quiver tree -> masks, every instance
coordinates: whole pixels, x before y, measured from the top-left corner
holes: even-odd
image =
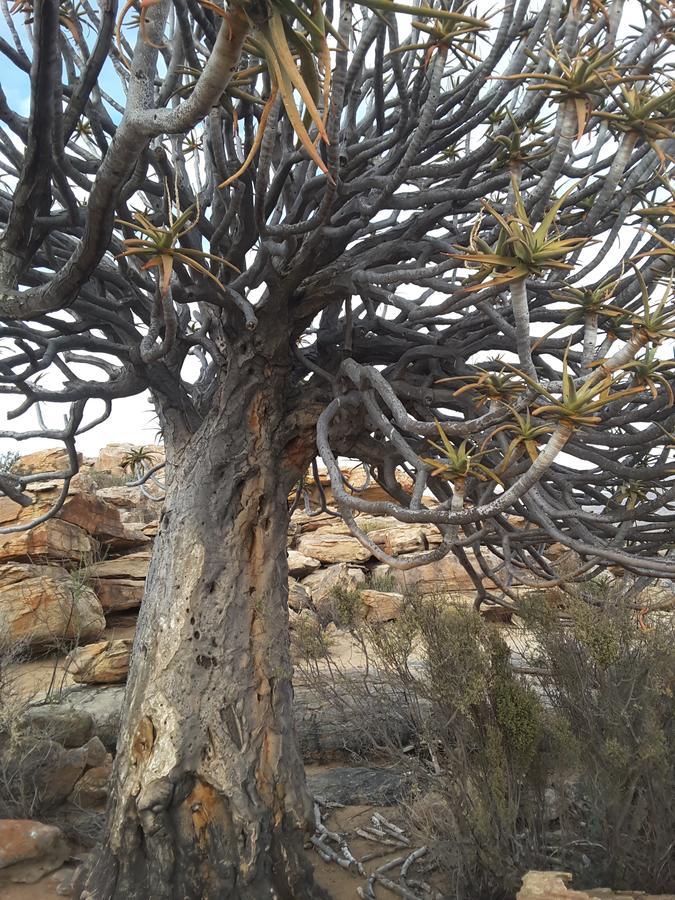
[[[42,0],[14,4],[0,46],[5,66],[31,86],[27,119],[0,93],[2,391],[12,403],[11,417],[39,409],[38,432],[4,430],[2,438],[45,437],[64,441],[71,462],[66,472],[0,477],[1,489],[17,503],[30,504],[30,484],[42,477],[63,480],[61,502],[77,469],[76,437],[106,416],[113,402],[149,389],[165,440],[167,492],[138,628],[104,846],[80,878],[78,896],[96,899],[317,897],[302,851],[301,829],[310,811],[292,722],[286,586],[287,499],[319,452],[330,473],[334,498],[351,530],[381,560],[404,569],[453,552],[471,575],[479,602],[512,603],[516,586],[558,581],[560,575],[546,550],[554,542],[576,551],[577,566],[564,577],[584,580],[611,564],[643,580],[672,575],[673,413],[671,339],[675,333],[671,286],[673,190],[668,179],[673,148],[672,19],[668,5],[636,1],[625,24],[620,3],[507,2],[499,12],[372,0],[357,4],[169,0],[101,6]],[[441,546],[412,557],[392,559],[359,528],[360,511],[438,525]],[[339,458],[359,459],[392,499],[370,502],[344,480]],[[63,428],[49,427],[48,407],[67,407]]]

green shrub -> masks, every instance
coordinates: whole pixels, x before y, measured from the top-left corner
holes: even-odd
[[[675,890],[672,825],[675,820],[675,742],[672,689],[675,682],[675,628],[672,616],[663,614],[644,628],[636,612],[620,605],[607,584],[596,583],[580,599],[563,594],[531,596],[520,611],[531,636],[524,654],[528,676],[515,672],[501,631],[470,610],[450,606],[444,599],[408,597],[401,619],[375,627],[352,616],[349,627],[366,652],[372,684],[387,683],[387,690],[368,690],[368,679],[340,678],[339,665],[314,670],[317,678],[331,679],[330,696],[347,698],[355,717],[360,709],[381,721],[409,721],[412,733],[397,742],[401,730],[373,737],[372,751],[413,771],[416,794],[410,801],[411,817],[422,841],[432,847],[447,886],[446,896],[461,900],[510,900],[517,892],[522,874],[530,868],[572,870],[579,884],[661,892]],[[354,608],[352,593],[338,597],[342,610]]]

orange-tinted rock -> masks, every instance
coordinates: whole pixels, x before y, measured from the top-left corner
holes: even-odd
[[[132,645],[132,641],[127,639],[114,639],[83,645],[76,648],[69,654],[66,660],[66,668],[76,682],[93,684],[102,683],[120,683],[126,681],[128,672]]]
[[[69,850],[64,836],[58,827],[31,820],[0,820],[0,882],[35,883],[46,874],[60,867],[69,856]]]
[[[40,560],[44,559],[68,562],[77,562],[92,555],[97,547],[95,540],[85,531],[77,526],[54,517],[28,530],[0,535],[0,561],[13,560]]]
[[[38,451],[22,456],[13,467],[12,472],[16,474],[34,474],[69,471],[69,463],[68,454],[62,445]],[[78,453],[78,462],[82,461],[82,455]]]
[[[0,567],[0,632],[8,636],[19,645],[24,644],[33,647],[52,646],[64,641],[97,639],[105,629],[105,620],[101,606],[93,590],[75,579],[64,569],[56,566],[10,564]]]
[[[144,580],[129,578],[102,578],[94,581],[94,587],[104,612],[109,614],[140,607],[143,596],[145,585]]]

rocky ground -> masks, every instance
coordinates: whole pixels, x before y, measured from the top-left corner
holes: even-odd
[[[109,445],[94,460],[84,460],[60,513],[31,530],[0,536],[0,636],[22,659],[5,661],[4,674],[18,708],[40,737],[35,777],[48,797],[49,818],[72,823],[75,833],[104,809],[137,612],[141,600],[160,508],[158,486],[128,487],[130,473],[122,467],[131,445]],[[318,880],[335,898],[383,896],[412,896],[399,881],[401,865],[415,848],[403,836],[393,848],[374,839],[372,815],[382,815],[396,827],[397,780],[382,770],[344,767],[345,752],[358,750],[358,734],[299,679],[296,685],[296,719],[314,793],[328,802],[309,851],[318,867]],[[298,509],[292,514],[289,535],[289,603],[292,631],[297,635],[317,630],[330,634],[332,646],[346,668],[358,670],[362,660],[358,647],[336,627],[335,586],[357,588],[361,614],[368,622],[384,622],[400,615],[405,590],[414,589],[419,595],[444,593],[450,603],[473,603],[472,583],[453,557],[400,574],[378,563],[335,516]],[[61,868],[76,853],[59,828],[46,824],[0,820],[0,899],[5,900],[41,900],[67,890],[67,871]],[[401,524],[392,518],[361,517],[361,524],[378,546],[397,555],[426,550],[440,539],[432,527]],[[0,525],[23,524],[48,510],[59,491],[58,481],[36,483],[33,506],[23,509],[5,497],[0,498]],[[528,876],[519,898],[631,897],[602,892],[587,894],[568,890],[563,877],[549,873]],[[21,458],[19,466],[23,472],[58,471],[66,466],[62,451],[53,449]],[[501,619],[514,652],[527,638],[517,622],[494,607],[485,613]],[[429,880],[431,892],[442,890],[424,870],[423,854],[409,866],[412,880]],[[344,833],[349,851],[358,859],[375,854],[360,871],[331,832]],[[362,495],[377,498],[382,489],[370,485]],[[7,883],[27,876],[40,878],[33,884]],[[389,893],[386,881],[398,883],[398,894]],[[664,606],[674,597],[664,588]],[[162,448],[149,448],[158,461]],[[401,858],[397,867],[387,868],[390,861]],[[371,873],[385,866],[373,881]],[[316,497],[320,487],[309,485]]]

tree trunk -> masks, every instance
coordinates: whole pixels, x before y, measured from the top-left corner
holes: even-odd
[[[86,900],[154,900],[160,898],[219,900],[321,897],[303,852],[303,834],[312,814],[293,724],[287,601],[287,495],[294,476],[284,422],[285,372],[251,352],[222,375],[217,401],[197,432],[180,442],[165,433],[170,480],[138,624],[108,816],[105,846],[79,876],[75,896]]]

